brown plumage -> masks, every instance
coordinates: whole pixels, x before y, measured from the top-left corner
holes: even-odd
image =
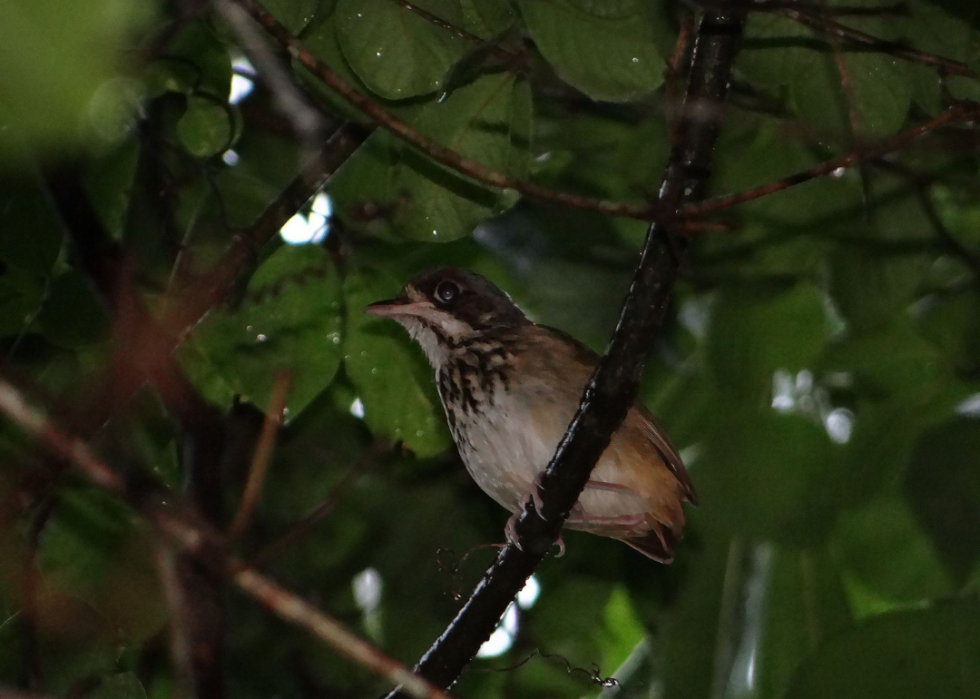
[[[563,332],[531,322],[509,297],[482,276],[450,267],[425,273],[409,282],[396,299],[367,306],[367,312],[399,321],[422,347],[432,365],[453,437],[468,472],[485,492],[512,513],[519,513],[527,496],[536,497],[536,477],[547,465],[570,422],[599,356]],[[669,563],[684,530],[683,502],[697,503],[694,490],[678,454],[651,413],[637,401],[601,458],[565,526],[618,539],[656,560]]]

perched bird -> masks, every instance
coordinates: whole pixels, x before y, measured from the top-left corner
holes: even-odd
[[[572,418],[599,356],[563,332],[532,322],[509,297],[486,278],[462,269],[442,268],[421,274],[407,283],[395,299],[367,305],[366,312],[399,322],[421,346],[435,371],[436,380],[451,432],[465,466],[481,489],[513,514],[507,529],[508,538],[514,541],[513,526],[527,496],[540,503],[537,477],[546,468]],[[600,459],[564,526],[621,540],[654,560],[670,563],[685,522],[683,502],[697,503],[694,489],[677,452],[651,413],[637,401]]]

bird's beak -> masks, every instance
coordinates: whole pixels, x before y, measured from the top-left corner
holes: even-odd
[[[397,299],[376,302],[365,306],[363,310],[367,313],[380,317],[396,319],[406,316],[420,316],[425,314],[425,310],[431,305],[424,302],[412,302],[406,299]]]

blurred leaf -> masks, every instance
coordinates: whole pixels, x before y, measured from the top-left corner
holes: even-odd
[[[168,46],[167,53],[158,60],[171,66],[168,81],[175,80],[181,83],[186,79],[186,84],[175,90],[187,93],[205,92],[223,101],[228,98],[232,74],[231,56],[206,20],[200,19],[184,24]]]
[[[115,238],[121,237],[130,203],[139,154],[139,143],[132,141],[127,141],[90,162],[85,178],[85,187],[94,207],[99,214],[108,233]]]
[[[751,537],[795,544],[820,542],[832,525],[837,503],[834,498],[839,476],[835,463],[833,446],[823,427],[803,415],[778,413],[771,410],[743,410],[735,411],[720,409],[705,437],[704,452],[697,469],[699,492],[703,506],[723,520],[730,530]]]
[[[228,108],[209,99],[198,97],[190,97],[185,113],[178,122],[176,128],[177,135],[185,149],[192,155],[199,158],[207,158],[225,150],[232,145],[232,127]]]
[[[652,41],[652,30],[645,16],[640,14],[624,14],[629,5],[619,1],[614,6],[582,0],[577,3],[567,0],[520,0],[519,7],[529,31],[537,47],[563,80],[595,100],[622,102],[639,99],[661,85],[666,65]],[[580,8],[584,5],[597,14],[588,14]]]
[[[793,374],[802,369],[811,368],[829,337],[830,328],[823,296],[815,286],[803,283],[789,288],[743,285],[722,290],[714,308],[708,332],[707,353],[709,366],[718,385],[735,395],[747,398],[760,405],[768,404],[774,371],[781,369]]]
[[[667,618],[664,657],[666,695],[706,699],[710,697],[780,697],[796,669],[824,639],[834,636],[850,619],[835,566],[821,551],[801,551],[765,544],[751,544],[727,536],[725,526],[697,529],[708,538],[702,550],[695,553],[690,580]]]
[[[851,593],[852,604],[858,617],[890,610],[898,606],[918,605],[925,600],[949,594],[953,591],[952,582],[933,546],[915,520],[907,504],[900,498],[893,495],[884,495],[860,510],[843,514],[832,539]]]
[[[55,344],[65,347],[73,347],[96,343],[106,338],[108,334],[110,319],[100,300],[92,289],[88,281],[75,271],[69,271],[53,279],[38,317],[38,322],[46,337]]]
[[[921,401],[933,395],[949,371],[938,350],[916,334],[907,321],[900,319],[884,327],[855,333],[830,347],[821,362],[825,369],[853,374],[855,382],[872,395],[885,396],[902,396],[909,401]]]
[[[42,306],[45,290],[43,280],[34,275],[11,269],[0,276],[0,336],[18,336],[28,328]]]
[[[840,699],[883,697],[894,699],[918,699],[922,697],[940,696],[946,699],[966,699],[980,696],[980,665],[975,661],[980,655],[980,608],[974,600],[939,604],[926,609],[881,615],[830,641],[797,674],[785,695],[786,699],[823,699],[831,696]]]
[[[74,597],[52,594],[39,597],[37,615],[38,635],[38,656],[47,691],[57,695],[66,695],[77,683],[107,674],[113,670],[120,653],[121,645],[109,621],[87,604]]]
[[[608,668],[607,672],[611,672],[623,663],[644,636],[644,630],[639,621],[628,592],[622,587],[614,587],[604,611],[603,633],[601,640],[603,655],[601,667]]]
[[[56,581],[59,590],[87,603],[104,616],[113,629],[122,629],[130,640],[143,640],[158,632],[167,619],[167,610],[159,585],[155,561],[152,555],[151,533],[145,526],[135,521],[133,512],[107,495],[91,489],[80,489],[66,492],[41,538],[38,555],[39,567],[49,580]]]
[[[47,198],[38,186],[21,185],[5,187],[0,197],[0,259],[9,266],[35,274],[47,274],[55,263],[62,245],[63,237],[61,222],[51,209]]]
[[[958,581],[964,580],[980,557],[980,470],[977,466],[977,456],[980,452],[980,419],[955,418],[928,431],[921,436],[913,454],[912,463],[905,484],[905,489],[914,511],[948,567]]]
[[[0,26],[4,26],[6,39],[0,46],[0,127],[6,134],[0,141],[0,158],[5,166],[21,162],[13,157],[21,144],[44,153],[58,147],[80,144],[98,132],[99,124],[92,119],[95,101],[111,99],[113,93],[128,89],[118,71],[127,36],[153,16],[153,5],[126,0],[95,0],[82,4],[67,0],[53,0],[45,3],[7,2],[0,5]]]
[[[374,92],[387,99],[405,99],[435,92],[440,88],[451,66],[462,58],[468,46],[465,40],[389,0],[339,0],[337,7],[339,41],[345,57],[356,74]],[[418,3],[420,7],[457,26],[463,25],[459,5],[451,0],[425,0]]]
[[[394,322],[368,315],[361,310],[369,303],[395,296],[407,280],[390,277],[380,270],[361,267],[349,272],[344,283],[347,317],[347,337],[344,346],[345,367],[363,403],[365,420],[373,431],[394,440],[399,440],[420,456],[438,454],[449,446],[450,440],[430,369],[420,350],[409,338],[406,332]]]
[[[244,297],[235,310],[213,310],[196,329],[180,350],[181,361],[201,391],[220,404],[229,406],[237,394],[265,412],[278,371],[288,371],[287,419],[294,419],[332,380],[340,365],[343,322],[340,279],[325,250],[317,245],[294,246],[284,245],[266,259],[249,281]]]
[[[832,55],[810,52],[799,55],[794,67],[795,79],[790,87],[797,112],[805,123],[816,131],[839,139],[849,132],[849,121],[853,112],[858,137],[865,136],[885,137],[899,131],[905,122],[911,100],[911,87],[908,64],[890,56],[871,53],[846,53],[843,59],[850,83],[850,91],[845,94],[838,65]]]
[[[90,692],[86,696],[92,699],[146,699],[147,694],[137,676],[130,671],[104,678],[98,686]]]

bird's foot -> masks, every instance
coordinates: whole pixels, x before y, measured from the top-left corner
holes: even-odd
[[[505,526],[505,535],[508,542],[523,551],[518,538],[516,530],[516,524],[523,511],[518,511],[509,518]],[[560,533],[555,543],[559,546],[559,551],[556,557],[561,558],[565,553],[565,545]]]

